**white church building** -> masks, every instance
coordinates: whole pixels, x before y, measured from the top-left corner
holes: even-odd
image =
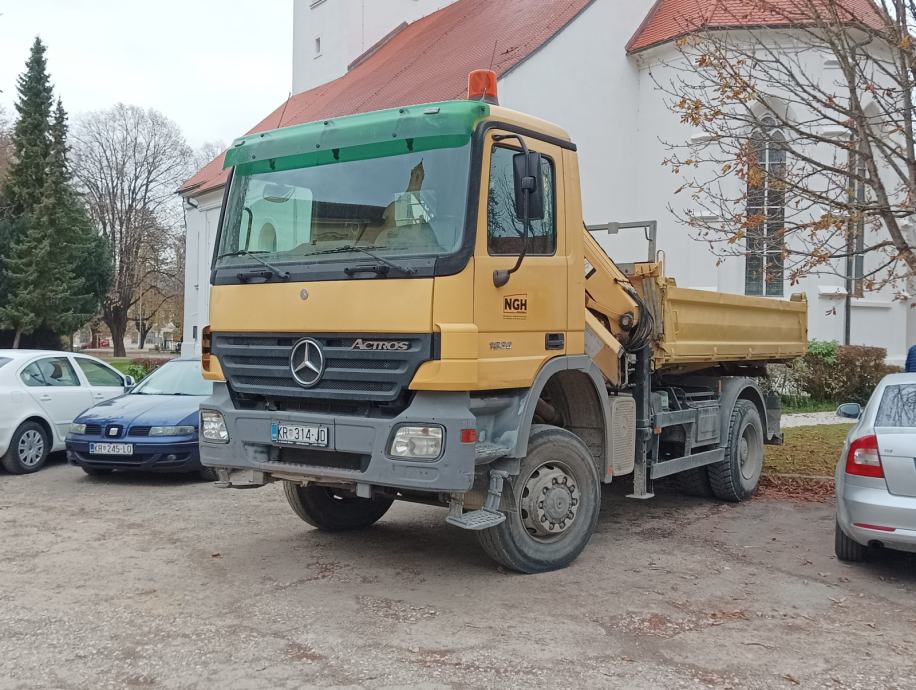
[[[250,130],[257,131],[358,112],[463,97],[470,70],[490,67],[498,73],[500,104],[555,122],[569,132],[579,151],[585,223],[658,221],[658,249],[664,253],[667,273],[684,286],[732,293],[759,292],[748,278],[748,261],[741,255],[721,261],[672,215],[672,208],[688,214],[690,199],[675,194],[681,180],[661,163],[670,153],[663,142],[686,142],[698,134],[670,111],[650,72],[680,57],[675,41],[684,33],[680,15],[718,0],[294,0],[292,97]],[[199,351],[201,330],[208,321],[209,272],[226,179],[221,157],[201,169],[179,190],[185,202],[187,234],[183,352]],[[850,343],[886,347],[890,362],[901,363],[909,344],[916,343],[916,310],[889,289],[849,300]],[[809,305],[809,337],[844,342],[846,280],[840,275],[803,278],[796,286],[787,281],[762,291],[776,298],[805,291]],[[603,235],[597,236],[611,257],[624,262],[645,257],[645,244],[634,242],[634,237]],[[827,60],[807,68],[828,73]]]

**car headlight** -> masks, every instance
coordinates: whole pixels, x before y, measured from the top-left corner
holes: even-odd
[[[71,423],[69,426],[69,434],[81,435],[85,434],[86,430],[86,424],[80,423]]]
[[[195,427],[190,425],[183,425],[179,426],[154,426],[150,428],[149,436],[155,436],[159,437],[166,436],[184,436],[193,434],[195,431]]]
[[[210,410],[202,410],[200,413],[200,423],[201,435],[204,440],[212,442],[224,443],[228,443],[229,439],[228,431],[222,414],[216,411]]]
[[[390,447],[390,456],[423,459],[435,459],[441,454],[443,437],[443,429],[438,426],[402,426],[397,429]]]

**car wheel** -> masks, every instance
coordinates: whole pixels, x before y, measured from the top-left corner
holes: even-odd
[[[865,560],[868,552],[868,547],[860,544],[851,539],[845,534],[837,523],[835,526],[835,553],[838,559],[845,562],[861,562]]]
[[[9,448],[2,458],[2,465],[10,474],[22,474],[36,472],[44,466],[50,450],[50,441],[47,433],[41,425],[35,422],[28,421],[19,426],[11,437]]]

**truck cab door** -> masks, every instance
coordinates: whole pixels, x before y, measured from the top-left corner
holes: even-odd
[[[531,152],[541,153],[541,176],[543,180],[545,212],[542,220],[531,221],[526,258],[504,286],[496,287],[493,277],[494,270],[513,268],[522,248],[523,223],[516,213],[513,156],[521,152],[517,139],[499,137],[509,133],[494,129],[487,134],[482,155],[481,186],[475,254],[475,320],[478,330],[479,383],[481,388],[529,387],[537,372],[548,359],[566,353],[568,248],[564,230],[565,209],[562,150],[558,146],[530,137],[524,139]]]

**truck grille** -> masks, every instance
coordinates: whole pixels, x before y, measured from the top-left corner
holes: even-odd
[[[275,400],[280,399],[342,400],[388,402],[395,400],[409,384],[420,364],[435,357],[432,334],[391,335],[341,334],[237,334],[213,333],[212,338],[212,351],[218,358],[233,393]],[[290,355],[295,345],[306,336],[318,342],[324,355],[325,369],[317,384],[311,387],[302,387],[293,377],[290,365]],[[353,350],[356,340],[372,342],[385,341],[407,342],[408,348],[402,351]]]

